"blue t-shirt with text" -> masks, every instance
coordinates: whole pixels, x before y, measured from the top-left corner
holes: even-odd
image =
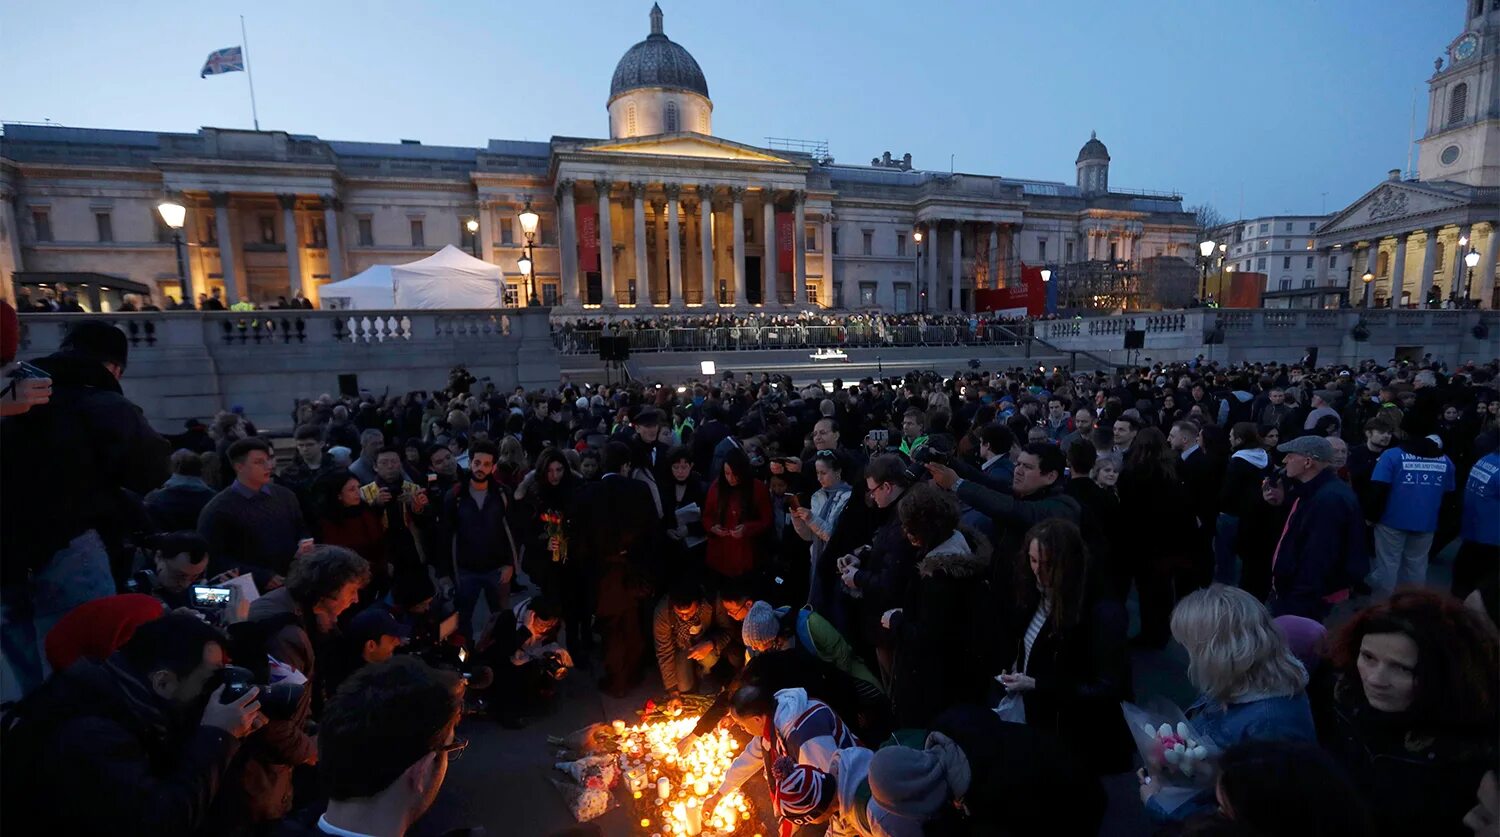
[[[1381,523],[1394,529],[1418,533],[1435,531],[1443,495],[1456,489],[1455,466],[1446,456],[1422,457],[1399,448],[1391,448],[1384,452],[1377,461],[1372,477],[1374,481],[1390,483],[1391,490]]]
[[[1500,451],[1481,458],[1472,468],[1465,489],[1461,533],[1463,541],[1491,545],[1500,545]]]

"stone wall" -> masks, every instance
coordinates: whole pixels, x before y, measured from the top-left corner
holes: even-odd
[[[547,308],[474,311],[357,311],[160,312],[104,315],[23,314],[20,358],[33,359],[54,352],[73,323],[101,317],[125,331],[131,343],[130,360],[122,385],[127,396],[141,406],[155,427],[166,434],[180,432],[185,418],[209,419],[216,412],[238,404],[263,430],[290,431],[293,400],[339,391],[339,374],[357,374],[359,387],[379,395],[443,388],[453,365],[464,364],[475,377],[488,377],[502,393],[519,385],[531,388],[556,386],[560,371],[549,332]]]

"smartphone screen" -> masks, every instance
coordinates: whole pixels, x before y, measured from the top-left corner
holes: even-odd
[[[194,585],[192,589],[193,604],[197,606],[225,606],[229,603],[232,591],[228,588]]]

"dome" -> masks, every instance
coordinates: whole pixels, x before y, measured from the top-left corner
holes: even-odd
[[[610,99],[632,90],[647,88],[671,88],[695,93],[707,98],[709,94],[704,76],[697,62],[685,48],[669,39],[663,32],[661,9],[654,4],[651,13],[651,32],[647,38],[631,47],[618,62],[611,81]]]
[[[1107,148],[1097,137],[1096,133],[1091,131],[1091,138],[1082,146],[1075,163],[1081,163],[1087,160],[1102,160],[1108,162],[1110,158]]]

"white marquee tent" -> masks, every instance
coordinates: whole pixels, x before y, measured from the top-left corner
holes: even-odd
[[[449,244],[432,256],[403,265],[376,265],[348,279],[323,286],[318,294],[326,306],[335,305],[340,309],[495,309],[502,307],[504,281],[499,267],[471,256]]]

